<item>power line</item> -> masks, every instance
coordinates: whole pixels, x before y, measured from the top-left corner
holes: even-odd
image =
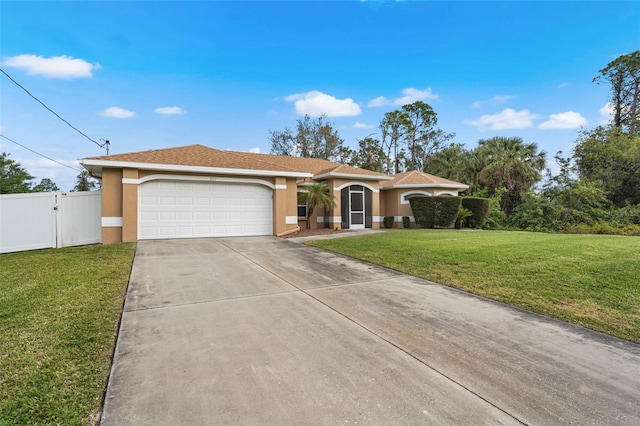
[[[29,151],[49,160],[54,162],[63,166],[79,172],[81,172],[84,170],[70,166],[61,162],[39,153],[34,150],[27,147],[9,138],[2,134],[0,134],[0,138],[1,137]]]
[[[45,108],[70,127],[75,130],[87,139],[97,145],[101,148],[106,148],[108,156],[109,143],[108,139],[103,145],[88,136],[59,115],[40,100],[32,94],[24,87],[16,81],[0,67],[0,71],[15,84],[27,93],[31,97],[39,103]]]

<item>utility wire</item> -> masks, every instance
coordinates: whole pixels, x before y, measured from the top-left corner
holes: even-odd
[[[90,141],[97,145],[101,148],[105,148],[105,145],[108,146],[109,141],[106,141],[105,144],[101,144],[88,136],[59,115],[45,104],[32,94],[24,87],[16,81],[0,67],[0,71],[15,84],[27,93],[31,97],[39,103],[45,108],[70,127],[75,130]]]
[[[82,173],[82,169],[79,169],[68,165],[44,155],[39,153],[34,150],[27,147],[9,138],[2,134],[0,134],[0,138],[1,137],[29,151],[49,160],[54,162],[63,166]]]

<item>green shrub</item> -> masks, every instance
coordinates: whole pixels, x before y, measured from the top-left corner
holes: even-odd
[[[622,226],[635,224],[636,225],[640,225],[640,204],[636,205],[630,205],[617,209],[613,209],[607,212],[607,219],[606,221],[614,225]]]
[[[410,228],[410,218],[407,216],[403,216],[402,219],[403,226],[405,229]]]
[[[461,229],[463,224],[468,218],[472,216],[472,211],[465,208],[460,208],[455,223],[455,228],[457,229]]]
[[[531,192],[529,192],[523,195],[522,203],[515,207],[509,219],[510,223],[516,228],[531,231],[560,231],[566,227],[567,223],[568,212],[556,203],[541,195]]]
[[[453,225],[457,218],[461,203],[461,197],[443,196],[436,196],[432,197],[414,197],[409,199],[416,224],[429,228],[440,227],[449,227]]]
[[[394,220],[394,216],[385,216],[383,219],[383,224],[385,228],[389,229],[393,227]]]
[[[510,229],[510,224],[508,218],[502,210],[500,202],[503,195],[507,192],[505,188],[500,188],[496,190],[495,195],[489,198],[490,202],[490,212],[485,223],[481,228],[489,230],[506,229]],[[488,190],[484,190],[474,194],[477,197],[487,198],[488,194]]]
[[[471,228],[480,228],[485,224],[491,211],[491,200],[487,198],[473,197],[464,197],[461,204],[464,209],[471,211],[472,215],[467,218],[467,226]]]
[[[584,223],[581,223],[567,227],[564,232],[574,234],[603,234],[610,235],[633,236],[640,236],[640,225],[628,225],[621,227],[617,227],[605,222],[599,222],[592,225],[588,225]]]

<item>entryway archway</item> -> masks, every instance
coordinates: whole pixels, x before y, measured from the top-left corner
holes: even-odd
[[[372,190],[362,185],[351,185],[341,189],[341,215],[342,219],[341,227],[344,229],[360,229],[371,228],[373,222],[372,209]]]

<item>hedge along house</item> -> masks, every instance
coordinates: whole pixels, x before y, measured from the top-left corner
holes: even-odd
[[[385,216],[394,216],[394,227],[402,227],[402,217],[405,216],[409,217],[413,227],[415,223],[409,199],[413,197],[428,196],[458,196],[460,192],[468,189],[468,185],[442,178],[418,171],[411,171],[404,173],[400,173],[393,176],[393,180],[380,183],[382,206],[382,210]]]
[[[274,235],[284,235],[305,227],[308,220],[312,229],[323,227],[356,229],[379,228],[384,215],[401,215],[410,205],[394,206],[387,196],[397,197],[396,190],[408,189],[394,185],[400,175],[392,176],[318,159],[219,150],[199,145],[180,147],[87,158],[80,162],[92,175],[102,181],[102,243],[106,244],[144,239]],[[325,182],[336,205],[326,211],[318,207],[312,217],[306,217],[306,206],[298,205],[298,192],[316,182]],[[409,190],[429,192],[424,185],[418,184]],[[462,189],[466,185],[456,184]]]

